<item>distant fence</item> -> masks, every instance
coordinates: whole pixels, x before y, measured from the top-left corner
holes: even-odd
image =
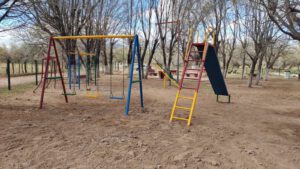
[[[30,78],[29,80],[30,82],[34,82],[35,80],[35,84],[38,85],[39,75],[42,70],[41,70],[37,60],[32,61],[30,62],[20,63],[16,63],[12,62],[9,58],[8,60],[7,58],[6,63],[0,63],[0,88],[7,87],[8,90],[11,90],[12,88],[13,83],[16,78],[17,80],[18,78],[19,82],[15,84],[20,84],[28,82],[28,78],[21,78],[23,77],[30,76],[34,76],[34,78]],[[15,70],[18,69],[18,71]],[[28,68],[29,66],[29,70]]]

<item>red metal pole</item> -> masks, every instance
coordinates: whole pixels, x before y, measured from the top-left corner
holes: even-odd
[[[59,60],[57,51],[54,39],[53,41],[53,45],[56,59],[58,70],[59,68],[59,72],[61,79],[62,85],[65,98],[65,102],[68,103],[68,98],[66,92],[64,81],[63,76],[61,69]]]
[[[183,57],[185,58],[184,61],[184,67],[181,77],[179,85],[179,90],[181,90],[183,85],[184,78],[186,70],[188,66],[189,61],[189,57],[192,44],[192,42],[189,47],[188,45],[188,50],[187,54],[188,56]]]
[[[44,94],[46,85],[46,82],[47,80],[49,67],[50,55],[52,43],[54,42],[54,40],[51,36],[50,38],[48,48],[46,63],[45,67],[45,71],[43,83],[41,95],[40,102],[40,109],[42,109],[43,105]]]

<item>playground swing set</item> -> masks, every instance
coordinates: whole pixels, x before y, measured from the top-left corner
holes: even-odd
[[[140,47],[139,42],[138,35],[89,35],[87,36],[62,36],[50,37],[48,46],[47,57],[43,59],[43,64],[45,61],[45,69],[40,83],[42,84],[42,89],[40,101],[40,108],[43,108],[44,99],[45,91],[50,80],[52,79],[61,81],[65,102],[68,103],[68,97],[69,93],[66,92],[66,89],[63,74],[61,68],[58,54],[56,46],[56,40],[62,40],[93,39],[113,38],[128,39],[133,39],[133,46],[131,56],[131,62],[129,74],[129,79],[127,92],[126,105],[124,114],[127,116],[129,112],[132,86],[133,83],[139,83],[140,104],[143,112],[144,105],[143,102],[142,78],[141,73],[142,69],[141,64]],[[111,93],[110,99],[119,100],[125,100],[125,93],[124,88],[125,84],[124,71],[124,63],[123,65],[123,96],[114,96],[112,90],[112,77],[110,77],[110,87]],[[75,89],[75,85],[70,85],[71,83],[76,84],[76,80],[72,82],[72,78],[70,62],[70,54],[68,57],[68,78],[69,76],[68,82],[69,88]],[[77,79],[78,87],[80,90],[80,64],[81,56],[78,54],[77,60],[78,72],[77,76],[75,75]],[[49,67],[51,62],[55,63],[58,70],[58,76],[56,72],[55,72],[54,76],[51,76],[52,69],[49,73]],[[133,81],[135,60],[137,60],[138,65],[137,69],[138,73],[138,79]],[[95,72],[95,84],[97,87],[97,77]],[[124,43],[123,45],[123,61],[124,59]],[[53,50],[54,56],[50,55]],[[95,94],[90,96],[95,98]],[[73,95],[77,93],[71,93]]]
[[[46,84],[46,88],[48,88],[52,80],[53,82],[54,80],[54,88],[56,87],[56,83],[57,79],[55,77],[57,73],[57,65],[56,60],[51,60],[50,64],[49,62],[50,70],[48,73],[51,75],[48,75],[48,79]],[[36,93],[37,91],[43,83],[44,79],[45,71],[45,66],[47,59],[47,57],[43,58],[42,59],[42,65],[41,70],[42,68],[41,74],[41,78],[39,82],[36,87],[35,89],[34,87],[33,93]]]
[[[113,82],[112,73],[110,73],[110,99],[117,100],[125,100],[125,66],[124,62],[125,58],[125,47],[124,42],[123,40],[122,55],[122,94],[118,96],[116,95],[114,95],[113,90]],[[133,82],[133,83],[136,82],[134,79]],[[138,80],[137,80],[138,83],[140,81]]]
[[[85,96],[89,98],[96,98],[100,96],[100,94],[98,82],[97,77],[98,75],[96,67],[97,67],[97,63],[95,54],[91,53],[87,53],[81,52],[80,53],[78,49],[78,53],[70,52],[67,57],[68,65],[67,64],[68,76],[65,78],[68,78],[68,85],[70,91],[72,91],[66,94],[69,95],[76,95],[76,84],[78,88],[80,91],[82,82],[81,83],[81,78],[85,77],[85,92],[86,90]],[[72,66],[75,66],[75,71],[77,68],[77,74],[73,75],[72,76],[72,72],[71,55],[73,54],[77,55],[76,64]],[[91,63],[89,63],[87,58],[84,65],[84,63],[82,57],[86,58],[91,56],[92,58],[92,64],[93,68],[91,68]],[[82,63],[85,67],[86,73],[85,75],[81,75],[81,69]],[[90,86],[92,80],[94,81],[95,88],[97,88],[93,92]],[[76,76],[76,80],[72,80],[72,77]],[[94,75],[94,77],[92,77],[92,76],[92,71]],[[64,95],[63,92],[62,95]]]

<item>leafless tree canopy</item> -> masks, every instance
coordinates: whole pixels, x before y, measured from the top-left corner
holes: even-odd
[[[281,31],[295,39],[300,40],[300,1],[296,0],[283,0],[285,1],[277,0],[261,0],[261,3],[265,8],[270,18],[278,27]]]
[[[177,66],[177,55],[181,55],[178,63],[182,66],[185,50],[187,46],[189,29],[191,30],[193,42],[203,41],[204,33],[206,29],[212,29],[216,32],[215,49],[218,53],[224,76],[235,71],[241,67],[242,71],[242,78],[249,76],[249,88],[256,74],[255,84],[259,84],[264,68],[267,72],[274,68],[286,68],[290,65],[299,66],[298,62],[293,62],[289,60],[297,60],[291,52],[287,52],[290,47],[290,38],[300,41],[300,0],[187,0],[78,0],[28,0],[24,1],[14,0],[2,0],[0,4],[0,31],[17,28],[18,36],[28,45],[34,45],[45,48],[49,36],[112,34],[138,34],[141,42],[142,63],[151,66],[153,58],[162,63],[165,68],[174,70]],[[61,50],[66,54],[78,50],[82,50],[89,53],[95,53],[97,62],[102,64],[107,72],[112,73],[114,63],[123,61],[118,51],[124,46],[127,64],[130,64],[131,58],[132,40],[124,41],[117,39],[104,39],[100,40],[88,39],[79,41],[72,40],[60,41]],[[297,45],[293,41],[293,51],[297,51]],[[87,57],[87,64],[91,63],[91,58]],[[144,75],[147,79],[147,70]],[[266,74],[265,79],[269,79]]]

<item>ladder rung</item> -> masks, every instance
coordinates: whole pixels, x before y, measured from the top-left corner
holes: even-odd
[[[173,119],[182,120],[188,121],[188,119],[179,117],[173,117]]]
[[[201,62],[201,59],[188,59],[188,61],[190,61]]]
[[[187,110],[190,110],[192,108],[180,106],[176,106],[176,108]]]
[[[190,53],[200,53],[204,51],[202,51],[190,51]]]
[[[193,100],[193,97],[180,96],[177,97],[179,98],[191,100]]]
[[[197,77],[184,77],[184,79],[196,80],[200,79]]]
[[[195,70],[200,71],[202,69],[190,68],[185,69],[188,70]]]
[[[61,79],[63,77],[48,77],[45,79]]]
[[[184,89],[188,89],[195,90],[195,88],[189,87],[181,87]]]

